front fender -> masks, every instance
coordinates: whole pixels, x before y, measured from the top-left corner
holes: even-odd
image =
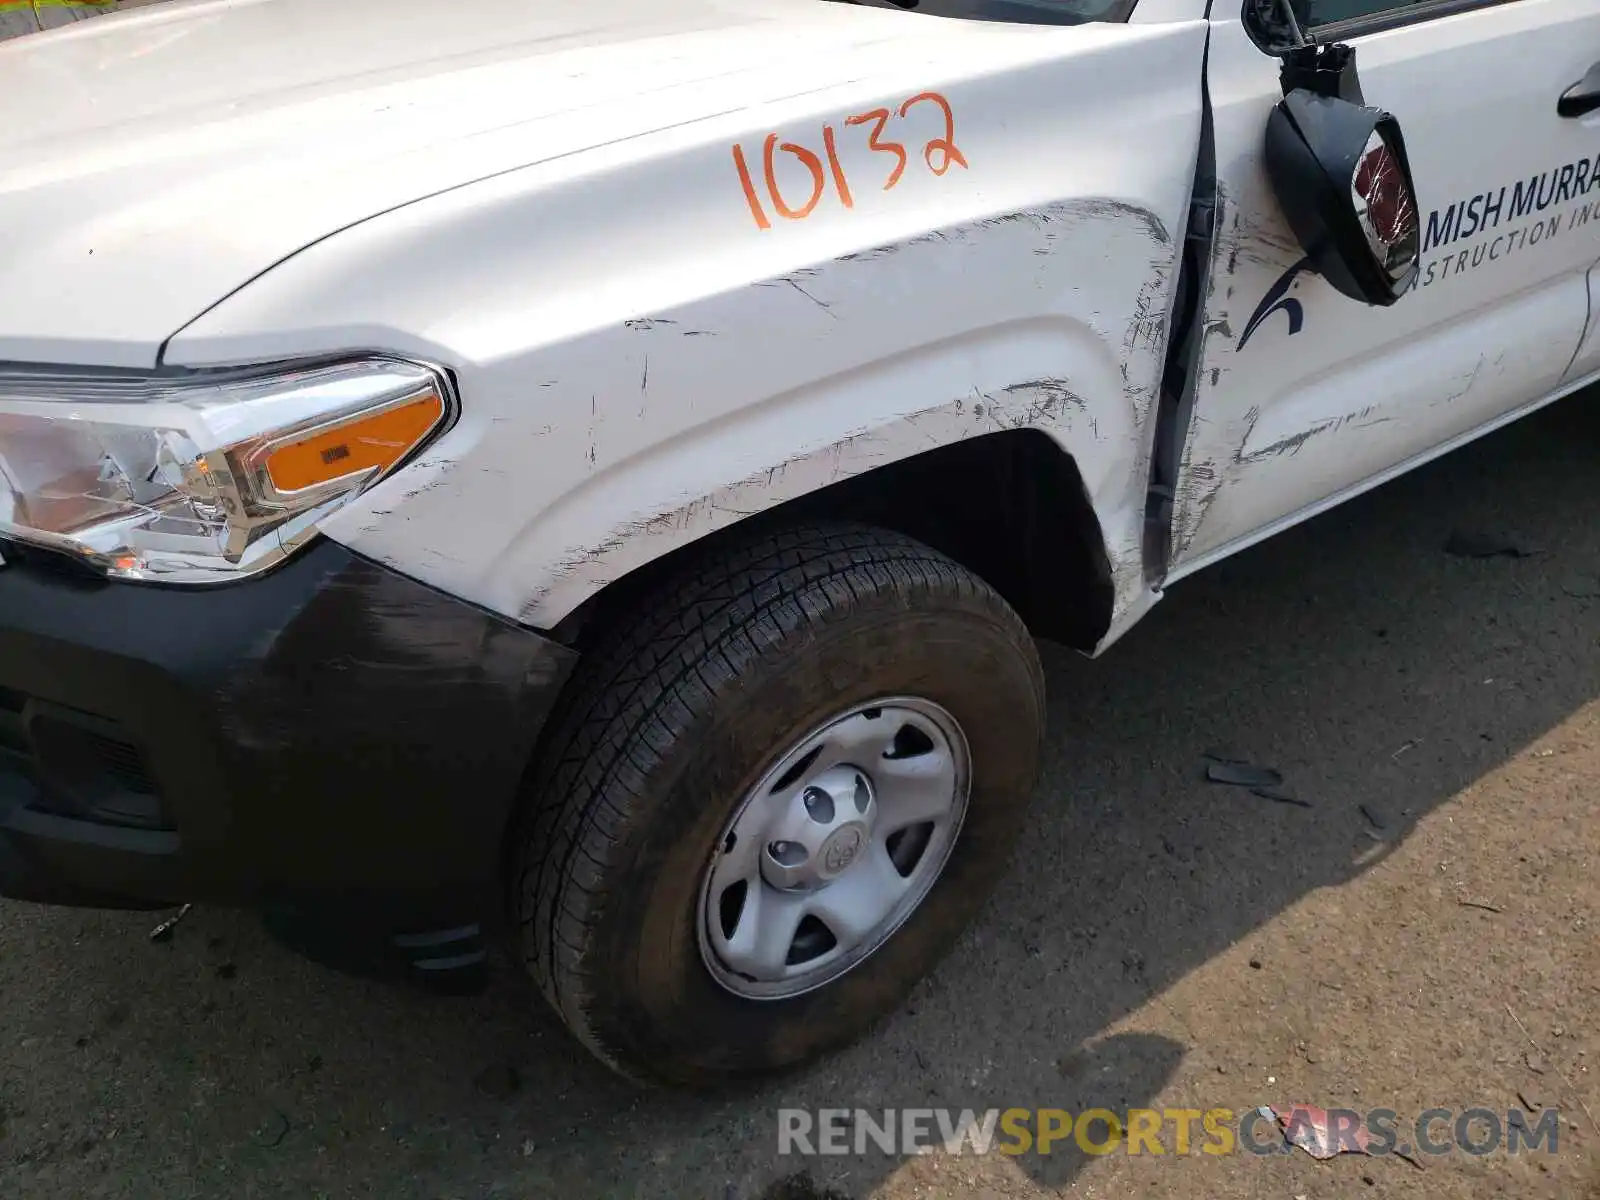
[[[891,60],[881,75],[657,136],[646,145],[610,146],[431,198],[342,232],[280,265],[173,338],[165,361],[190,365],[362,348],[426,357],[455,371],[464,409],[456,428],[416,461],[333,517],[325,533],[364,554],[496,611],[547,629],[626,572],[733,521],[895,460],[999,429],[1040,429],[1074,458],[1105,537],[1119,623],[1147,601],[1140,551],[1152,426],[1177,264],[1171,230],[1183,228],[1197,142],[1203,21],[1182,24],[1045,30],[991,24],[962,30],[946,61]],[[802,145],[834,127],[855,203],[758,228],[733,173],[730,145],[761,146],[766,129]],[[875,189],[886,164],[844,116],[885,107],[933,86],[948,100],[966,165],[936,176],[917,154],[893,191]]]
[[[1030,311],[1028,295],[1006,285],[1007,270],[1035,270],[1056,239],[1087,235],[1138,262],[1151,294],[1165,297],[1167,252],[1144,214],[1066,204],[954,228],[759,284],[739,294],[630,326],[602,352],[620,390],[637,375],[637,408],[599,412],[580,453],[592,456],[592,471],[516,533],[486,578],[493,606],[517,606],[519,619],[542,628],[555,623],[601,588],[655,558],[749,515],[937,447],[995,431],[1031,428],[1045,432],[1075,459],[1106,536],[1115,579],[1137,586],[1151,379],[1122,373],[1160,343],[1159,323],[1135,322],[1120,329],[1097,329],[1064,313]],[[788,372],[772,361],[779,353],[794,361],[794,385],[776,393],[755,392],[726,416],[608,464],[609,425],[619,419],[647,420],[655,404],[691,410],[700,402],[698,381],[729,374],[754,385]],[[930,298],[916,305],[922,328],[946,335],[872,358],[899,331],[881,310],[896,291],[874,280],[912,279],[945,292],[949,321],[933,323]],[[824,359],[808,345],[852,364],[832,374],[813,375]],[[976,313],[993,322],[965,329]],[[790,347],[770,346],[779,330]]]

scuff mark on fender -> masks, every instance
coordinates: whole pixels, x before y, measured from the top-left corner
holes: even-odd
[[[1034,209],[1015,210],[982,219],[974,223],[974,228],[983,229],[1014,222],[1029,222],[1041,229],[1050,224],[1100,220],[1119,221],[1132,218],[1140,223],[1151,240],[1161,245],[1170,245],[1171,239],[1159,215],[1145,208],[1115,199],[1090,197],[1073,199]],[[916,241],[950,234],[954,230],[942,230],[919,237]]]
[[[1086,401],[1059,379],[1037,379],[1010,385],[1001,390],[1009,395],[1026,396],[1027,408],[1015,414],[1016,420],[1008,427],[1017,428],[1027,427],[1056,416],[1060,408],[1069,406],[1081,411],[1087,411]],[[962,402],[958,399],[955,403],[958,411]]]
[[[549,574],[547,584],[531,592],[520,606],[519,620],[538,625],[541,608],[561,584],[579,577],[591,585],[616,579],[683,542],[705,536],[740,519],[882,465],[916,455],[922,442],[932,449],[996,431],[1056,427],[1080,417],[1092,421],[1085,399],[1062,378],[1021,380],[992,392],[978,390],[926,409],[903,416],[884,426],[852,430],[834,441],[750,473],[703,496],[682,498],[652,514],[640,514],[614,527],[592,547],[570,547]],[[1142,571],[1139,546],[1132,548],[1133,564],[1122,562],[1128,551],[1123,547],[1112,555],[1113,570]],[[1098,424],[1092,425],[1092,436],[1099,438]]]
[[[782,281],[808,300],[827,313],[834,320],[838,319],[837,314],[833,313],[830,304],[813,295],[800,285],[793,276],[785,277]]]
[[[637,316],[628,312],[545,351],[531,365],[533,410],[511,407],[532,389],[514,381],[499,400],[517,424],[482,437],[473,453],[502,472],[498,482],[475,474],[477,497],[503,496],[506,478],[534,492],[516,524],[470,536],[472,564],[441,575],[472,576],[473,599],[534,624],[560,620],[601,587],[661,554],[744,516],[916,453],[995,431],[1038,428],[1079,456],[1126,604],[1143,572],[1120,560],[1142,555],[1143,480],[1173,287],[1172,236],[1160,215],[1117,199],[1080,197],[913,232],[877,248],[834,243],[833,255],[799,266],[788,260],[763,277]],[[427,544],[451,556],[462,553],[458,532],[435,501],[422,512],[398,510],[376,538],[419,545],[415,522],[428,520]],[[521,483],[529,452],[549,461],[534,484]],[[762,358],[782,345],[781,364]]]

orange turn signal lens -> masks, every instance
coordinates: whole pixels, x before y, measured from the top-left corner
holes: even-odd
[[[295,492],[373,469],[385,471],[408,454],[432,432],[446,416],[446,403],[440,395],[430,392],[366,415],[356,416],[333,427],[316,430],[301,439],[278,446],[270,452],[263,463],[274,487],[280,492]]]

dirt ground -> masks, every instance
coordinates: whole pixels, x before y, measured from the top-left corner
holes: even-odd
[[[1599,1198],[1600,1010],[1600,519],[1600,395],[1590,391],[1177,587],[1149,619],[1097,664],[1050,649],[1051,742],[1032,827],[1007,881],[953,956],[906,1008],[853,1050],[778,1084],[712,1100],[639,1092],[590,1063],[508,967],[485,996],[450,1000],[330,974],[279,949],[247,914],[196,910],[166,945],[148,939],[155,917],[0,905],[0,1197],[21,1198],[673,1196],[779,1200],[991,1196]],[[779,1107],[1249,1107],[1295,1100],[1415,1115],[1428,1107],[1560,1107],[1558,1152],[1400,1158],[1107,1155],[779,1157]],[[1219,747],[1280,770],[1301,807],[1204,781],[1204,751]],[[1530,556],[1469,559],[1444,552],[1452,533],[1506,537]]]

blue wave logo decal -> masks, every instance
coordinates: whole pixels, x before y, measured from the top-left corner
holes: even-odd
[[[1277,311],[1282,311],[1287,314],[1289,325],[1288,334],[1292,336],[1301,330],[1304,320],[1304,310],[1299,300],[1286,294],[1301,273],[1311,267],[1311,260],[1308,255],[1292,265],[1274,284],[1264,296],[1243,329],[1235,350],[1241,352],[1253,334],[1267,318]]]

